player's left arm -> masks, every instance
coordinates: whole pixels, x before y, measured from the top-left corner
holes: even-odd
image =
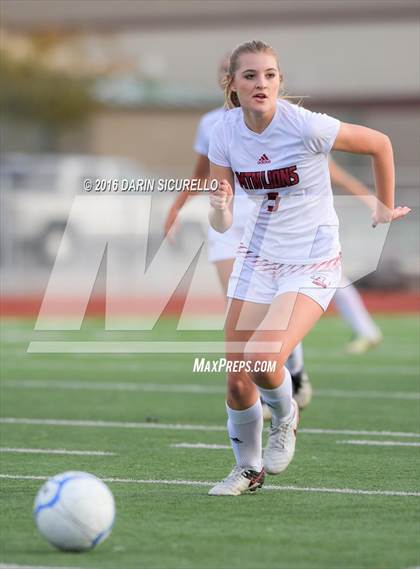
[[[372,159],[377,199],[376,209],[372,216],[372,222],[374,227],[379,223],[388,223],[396,219],[403,217],[412,210],[407,207],[395,207],[394,203],[395,185],[395,171],[394,166],[393,151],[390,139],[385,134],[363,126],[346,123],[341,123],[339,131],[332,148],[334,150],[370,155]]]

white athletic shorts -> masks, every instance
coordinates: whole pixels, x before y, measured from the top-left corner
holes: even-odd
[[[227,297],[236,299],[265,304],[271,304],[275,297],[287,292],[299,292],[310,297],[318,303],[325,312],[341,281],[341,256],[319,263],[299,265],[283,264],[263,259],[254,253],[248,250],[241,244],[238,250],[229,283]]]
[[[230,259],[234,260],[236,257],[239,244],[242,237],[244,228],[241,226],[237,227],[233,226],[226,233],[220,233],[210,228],[208,234],[208,258],[211,263]]]
[[[235,192],[234,215],[233,225],[225,233],[219,233],[209,226],[208,237],[208,258],[210,262],[216,262],[230,259],[234,260],[237,255],[237,251],[244,233],[245,226],[250,215],[255,208],[255,204],[249,199],[242,189],[239,193]]]

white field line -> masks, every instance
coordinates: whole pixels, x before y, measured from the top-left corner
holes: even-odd
[[[149,331],[140,327],[147,323],[153,322],[153,318],[143,317],[141,318],[123,318],[119,319],[120,329],[112,329],[100,328],[96,326],[87,327],[82,330],[74,328],[68,328],[69,324],[77,321],[77,318],[55,319],[50,319],[53,326],[50,330],[37,330],[30,322],[28,326],[21,326],[22,321],[19,317],[15,319],[3,318],[0,328],[0,333],[11,339],[18,340],[22,339],[27,340],[33,339],[33,335],[50,334],[75,334],[79,333],[88,336],[103,338],[110,334],[136,331],[140,332]],[[203,324],[212,325],[219,323],[223,314],[204,314],[191,315],[185,316],[184,322],[194,326]],[[416,313],[411,314],[410,322],[406,322],[407,332],[415,334],[417,330]],[[328,337],[329,334],[327,329],[324,330],[320,328],[318,332],[319,336],[323,338]],[[402,342],[405,338],[396,338],[396,342]],[[133,323],[139,326],[137,329],[132,326]],[[56,327],[60,324],[61,328]],[[340,320],[339,316],[336,321]]]
[[[143,335],[150,334],[150,329],[145,328],[144,325],[152,323],[153,319],[141,321],[137,329],[130,327],[111,330],[86,329],[82,330],[70,329],[65,328],[65,322],[62,329],[41,330],[37,330],[30,328],[23,330],[4,327],[0,327],[0,336],[3,343],[13,344],[14,343],[28,343],[31,341],[52,341],[75,340],[77,336],[82,336],[83,340],[88,340],[107,341],[118,335],[120,340],[122,335],[129,334],[130,338],[121,338],[132,340],[133,336],[136,332]],[[214,323],[220,323],[220,318],[217,316],[211,319],[203,318],[199,317],[196,321],[192,320],[188,321],[192,325],[190,330],[186,328],[173,332],[178,333],[183,333],[187,331],[205,330],[213,332],[218,331],[214,327]],[[414,327],[406,331],[411,335],[407,338],[392,338],[393,345],[404,348],[414,348],[416,345],[413,339],[418,333],[418,328]],[[309,353],[319,354],[318,348],[314,346],[308,346],[305,350]],[[323,334],[318,330],[318,334],[321,339],[328,337],[328,333]],[[384,345],[380,345],[377,350],[381,350]],[[219,331],[222,332],[223,328],[222,325]],[[205,328],[206,324],[209,328]],[[67,334],[67,338],[63,337]]]
[[[175,443],[175,444],[168,445],[173,448],[199,449],[222,450],[230,450],[231,448],[230,446],[226,445],[211,444],[199,443]]]
[[[41,331],[28,330],[24,331],[2,329],[0,332],[2,343],[7,345],[20,344],[28,344],[31,342],[43,343],[50,342],[74,342],[77,334],[83,335],[79,342],[92,341],[105,342],[115,340],[118,333],[118,340],[122,342],[129,341],[133,341],[133,334],[136,330],[129,329],[125,330],[93,331],[85,330],[82,332],[75,330],[61,330],[61,339],[57,334],[55,338],[51,336],[52,332],[57,332],[57,330]],[[417,344],[405,339],[392,338],[392,346],[406,355],[419,353]],[[315,359],[322,360],[319,348],[309,346],[305,348],[305,353]],[[340,346],[335,349],[329,349],[323,346],[321,354],[327,354],[339,358],[343,357],[343,352],[340,352]],[[192,326],[191,331],[198,330],[202,331],[206,330],[214,332],[214,321],[209,323],[209,328],[204,327],[201,318],[197,327]],[[376,350],[381,356],[385,355],[383,346],[379,346]],[[129,333],[131,337],[121,340],[121,336],[124,332]],[[63,338],[63,334],[72,334],[67,340]],[[411,340],[417,333],[417,329],[412,331]],[[138,332],[143,333],[148,331],[139,329]]]
[[[354,375],[356,370],[359,375],[382,374],[388,376],[391,374],[397,374],[407,376],[414,376],[417,378],[419,374],[419,367],[416,363],[410,366],[402,365],[372,365],[359,361],[347,362],[340,365],[335,364],[331,365],[325,360],[323,364],[312,363],[308,364],[307,367],[309,372],[317,372],[327,376],[336,375]]]
[[[227,427],[216,425],[201,425],[179,424],[168,424],[149,422],[129,422],[113,421],[91,420],[45,419],[23,418],[0,418],[0,424],[31,425],[60,426],[65,426],[89,428],[113,428],[136,429],[180,430],[193,431],[212,431],[225,432]]]
[[[350,398],[373,399],[385,399],[408,400],[420,400],[420,392],[401,392],[375,391],[353,390],[323,389],[314,388],[314,393],[317,397],[334,398]]]
[[[93,382],[88,380],[84,381],[52,380],[22,380],[16,379],[3,382],[3,387],[25,389],[47,389],[70,390],[108,391],[147,392],[160,392],[190,394],[223,394],[227,390],[223,386],[192,384],[172,384],[150,383],[118,382]],[[397,400],[420,400],[420,392],[390,392],[354,390],[316,389],[314,394],[319,397],[334,398],[388,399]]]
[[[373,490],[342,488],[310,487],[302,487],[291,485],[286,486],[276,485],[266,485],[262,489],[276,491],[292,491],[303,492],[326,493],[348,494],[359,495],[397,496],[400,497],[420,497],[420,492],[410,491],[378,490]],[[204,481],[182,480],[137,479],[136,479],[102,478],[105,483],[139,484],[164,485],[192,486],[205,487],[213,486],[217,482]],[[21,480],[47,480],[48,476],[36,476],[5,474],[0,474],[0,479]]]
[[[420,447],[420,442],[410,442],[388,441],[381,441],[359,440],[348,440],[340,441],[340,440],[335,443],[342,444],[360,445],[375,446],[386,446],[415,447]],[[232,448],[227,445],[210,444],[200,443],[176,443],[168,445],[173,448],[197,449],[218,450],[227,450]]]
[[[82,568],[75,567],[53,566],[38,566],[26,565],[8,564],[4,564],[0,563],[0,569],[80,569]]]
[[[336,441],[337,444],[365,445],[368,446],[387,446],[412,447],[420,447],[420,442],[410,442],[388,441],[381,441],[359,440],[346,440],[344,441]],[[173,448],[198,449],[217,450],[227,450],[232,448],[227,445],[210,444],[200,443],[178,443],[169,445],[169,446]]]
[[[174,370],[174,364],[178,364],[180,372],[184,372],[186,364],[192,370],[192,363],[188,362],[184,359],[177,358],[170,363],[166,363],[163,361],[155,362],[127,361],[124,359],[119,360],[114,357],[106,364],[103,359],[82,358],[79,356],[66,356],[65,360],[61,358],[59,362],[45,358],[39,359],[25,353],[20,359],[4,358],[3,366],[12,369],[22,369],[20,368],[56,370],[59,371],[64,370],[68,370],[70,366],[72,370],[86,370],[90,367],[95,370],[102,371],[109,371],[113,372],[118,371],[134,371],[138,373],[145,371],[167,371]]]
[[[144,392],[157,392],[203,394],[224,394],[226,390],[224,386],[189,384],[174,384],[119,382],[101,382],[79,381],[55,380],[8,380],[2,383],[3,387],[29,389],[47,389],[70,390],[112,391],[122,391],[133,392],[137,391]]]
[[[63,353],[57,351],[58,345],[58,341],[46,340],[45,341],[27,342],[9,342],[2,340],[2,350],[7,354],[22,353],[35,353],[47,355],[51,353]],[[331,360],[341,361],[345,358],[351,361],[360,362],[360,356],[349,355],[339,349],[331,349],[324,347],[317,349],[312,349],[306,348],[304,352],[306,357],[318,365]],[[141,340],[135,341],[131,339],[112,341],[110,337],[109,339],[97,343],[96,351],[86,351],[92,354],[98,353],[98,350],[106,351],[104,347],[100,347],[107,343],[112,344],[113,352],[116,356],[119,353],[124,354],[126,359],[134,359],[136,355],[137,346],[146,342]],[[392,346],[395,352],[392,356],[389,352],[381,351],[376,353],[376,358],[394,361],[399,357],[404,358],[410,357],[418,358],[418,349],[416,345],[410,347],[405,345],[395,346],[393,342]],[[172,342],[163,342],[165,348],[171,347],[170,351],[165,353],[179,353],[180,357],[186,358],[190,351],[178,351],[172,350],[173,344],[181,344],[181,341],[174,341]],[[42,351],[34,352],[32,348],[29,352],[28,348],[34,343],[41,350],[41,344],[50,344],[54,342],[53,348],[52,352],[46,351],[46,345]],[[216,341],[202,342],[204,347],[207,343],[214,344],[211,347],[213,352],[215,343],[223,347],[222,353],[226,349],[222,342]],[[128,343],[130,349],[128,352],[121,349],[124,343]],[[67,340],[59,340],[60,344],[76,343],[75,341]],[[68,357],[75,357],[78,352],[74,351],[68,351]],[[76,344],[81,344],[85,343],[92,344],[89,340],[79,340]],[[162,342],[157,340],[153,342],[148,341],[147,344],[158,344]],[[188,347],[188,342],[182,342],[183,347]],[[364,356],[366,359],[370,356]],[[115,351],[118,347],[119,351]]]
[[[72,369],[79,369],[84,371],[90,367],[98,371],[132,371],[136,372],[149,371],[156,372],[163,371],[177,371],[184,374],[186,369],[192,374],[193,358],[197,357],[192,353],[187,355],[191,358],[179,358],[166,362],[164,360],[144,362],[127,361],[123,359],[119,362],[114,359],[108,362],[96,359],[86,358],[81,361],[80,357],[68,359],[67,355],[65,360],[57,361],[35,359],[32,355],[22,353],[20,358],[4,357],[4,367],[11,369],[25,369],[68,370],[70,365]],[[418,376],[419,372],[418,366],[414,364],[410,366],[404,365],[395,365],[395,357],[391,365],[371,365],[360,360],[338,364],[329,365],[327,354],[322,363],[311,363],[307,364],[308,371],[320,372],[327,376],[340,374],[345,375],[353,374],[357,370],[358,374],[366,375],[379,373],[388,375],[395,373],[406,376]],[[197,374],[195,376],[204,376],[209,374]],[[174,370],[174,364],[176,364],[176,369]],[[340,359],[344,359],[341,354]]]
[[[87,451],[77,450],[55,449],[46,449],[26,448],[22,448],[0,447],[0,453],[11,453],[34,454],[66,455],[91,456],[115,456],[115,453],[111,452],[101,451]]]
[[[411,442],[389,441],[382,441],[360,440],[342,440],[340,441],[335,441],[339,444],[345,444],[367,446],[389,446],[396,447],[394,446],[405,447],[420,447],[420,442]]]
[[[142,343],[146,342],[157,343],[162,341],[166,343],[179,342],[187,342],[185,335],[186,330],[173,330],[167,334],[163,340],[149,330],[120,330],[110,331],[105,334],[94,334],[83,332],[65,330],[61,331],[41,331],[23,336],[20,338],[0,331],[0,341],[5,350],[16,347],[27,348],[31,343],[42,344],[52,343],[58,347],[58,344],[73,343],[90,343],[94,342],[100,344],[111,342],[121,343],[126,342],[130,343],[137,342]],[[322,342],[317,345],[308,345],[305,349],[305,354],[316,360],[322,361],[324,353],[334,358],[346,357],[353,358],[354,356],[345,353],[345,341],[341,344],[333,345]],[[402,338],[398,340],[395,336],[386,339],[388,343],[405,355],[418,353],[417,340],[418,330],[411,332],[410,338]],[[207,328],[199,327],[196,331],[207,332],[213,336],[218,333],[219,337],[202,340],[206,343],[217,341],[223,342],[223,330],[217,330],[213,328]],[[373,348],[372,352],[381,355],[389,355],[387,342]]]
[[[351,366],[376,367],[383,369],[387,368],[387,362],[393,368],[397,369],[407,367],[406,362],[407,358],[412,358],[414,362],[413,364],[418,366],[419,352],[417,347],[416,349],[396,352],[392,357],[389,353],[385,353],[377,354],[377,359],[384,363],[382,366],[373,361],[369,361],[368,357],[361,357],[349,356],[339,352],[334,352],[322,349],[315,355],[311,355],[305,350],[306,359],[311,362],[311,367],[321,368],[325,368],[326,364],[339,367],[345,367],[347,364]],[[27,351],[28,343],[17,347],[12,348],[2,345],[2,351],[5,359],[20,357],[21,361],[36,362],[41,363],[45,362],[60,363],[58,359],[51,361],[51,358],[57,358],[61,353],[48,352],[34,353]],[[190,357],[195,355],[195,351],[168,352],[163,350],[160,351],[156,349],[153,353],[160,353],[167,354],[168,361],[155,362],[167,368],[173,364],[169,359],[176,356],[179,361],[188,362]],[[110,362],[115,364],[116,358],[121,358],[121,365],[128,364],[139,365],[137,353],[120,351],[122,352],[112,352],[112,358]],[[85,360],[90,363],[103,364],[99,354],[87,352],[84,356]],[[79,353],[75,352],[66,353],[66,360],[74,360],[74,363],[80,363]],[[214,350],[207,352],[211,355]],[[225,348],[220,352],[224,354]],[[188,343],[184,343],[186,348]],[[397,365],[400,360],[401,365]],[[345,359],[345,365],[342,365]]]
[[[154,354],[224,354],[226,350],[226,344],[222,341],[148,341],[142,340],[134,341],[130,340],[98,341],[54,341],[47,340],[43,341],[31,341],[28,346],[27,353],[32,354]],[[258,351],[277,353],[279,349],[279,342],[260,342],[260,344],[256,344]],[[229,351],[232,353],[241,353],[243,350],[243,342],[229,342]]]
[[[346,435],[377,436],[403,437],[414,438],[420,438],[420,433],[401,432],[385,431],[378,431],[356,430],[345,430],[323,429],[311,428],[313,429],[304,428],[299,429],[299,433],[310,434],[315,434]]]
[[[168,424],[148,422],[128,422],[114,421],[92,420],[49,419],[26,418],[4,417],[0,419],[0,424],[19,425],[69,426],[73,427],[96,428],[114,428],[137,429],[179,430],[184,431],[191,431],[226,432],[226,427],[221,425]],[[299,434],[330,435],[356,435],[367,436],[420,438],[420,433],[384,431],[352,430],[343,429],[345,430],[313,428],[303,428],[299,429]]]

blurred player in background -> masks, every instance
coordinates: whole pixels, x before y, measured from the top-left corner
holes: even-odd
[[[342,281],[342,287],[337,289],[333,299],[336,308],[342,317],[352,330],[354,337],[352,341],[347,345],[346,350],[348,354],[362,354],[379,344],[382,339],[382,334],[370,315],[365,306],[362,299],[355,286],[343,276]],[[329,163],[329,167],[332,186],[341,188],[347,192],[358,197],[370,196],[370,190],[360,181],[351,175],[334,161],[330,156]],[[343,285],[347,282],[347,286]]]
[[[327,157],[332,149],[372,156],[378,200],[372,218],[372,225],[389,222],[408,214],[409,208],[394,208],[394,165],[391,142],[382,133],[360,126],[343,123],[327,115],[312,112],[278,98],[283,78],[274,49],[262,42],[254,41],[239,45],[231,54],[225,91],[226,101],[233,110],[224,113],[212,132],[209,151],[210,176],[219,182],[218,190],[210,194],[210,223],[215,230],[223,233],[231,227],[234,220],[232,210],[236,179],[256,205],[247,221],[228,286],[229,306],[225,329],[227,359],[233,363],[240,360],[254,364],[249,371],[229,371],[227,375],[227,397],[228,431],[237,464],[228,476],[209,491],[210,496],[236,495],[262,487],[265,473],[278,474],[286,469],[294,455],[299,410],[292,396],[292,380],[285,363],[292,351],[316,323],[328,306],[341,279],[341,262],[337,215],[334,209]],[[262,411],[260,396],[270,406],[272,417],[267,446],[262,459]],[[275,361],[275,370],[261,366]],[[242,346],[240,354],[233,350],[238,344]]]

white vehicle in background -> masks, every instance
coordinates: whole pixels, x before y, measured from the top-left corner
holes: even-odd
[[[147,224],[139,214],[139,201],[134,202],[130,197],[139,194],[132,192],[124,193],[104,190],[111,181],[144,180],[157,180],[156,176],[151,174],[131,160],[114,157],[99,157],[83,155],[37,154],[4,154],[1,160],[1,177],[3,220],[3,237],[26,248],[30,247],[38,262],[49,265],[54,261],[60,244],[65,257],[72,258],[82,244],[82,237],[90,236],[93,224],[96,237],[100,236],[124,243],[131,234],[141,235],[143,244],[150,250],[155,250],[162,238],[162,220],[174,195],[154,192],[151,212]],[[197,211],[197,207],[188,210],[183,235],[190,231],[192,225],[197,226],[206,219],[206,212]],[[68,224],[69,214],[76,195],[93,196],[79,212],[77,218]],[[99,201],[104,196],[119,195],[124,199]],[[88,193],[85,188],[85,180],[89,181],[93,189]],[[149,191],[146,196],[149,209],[151,196]]]

